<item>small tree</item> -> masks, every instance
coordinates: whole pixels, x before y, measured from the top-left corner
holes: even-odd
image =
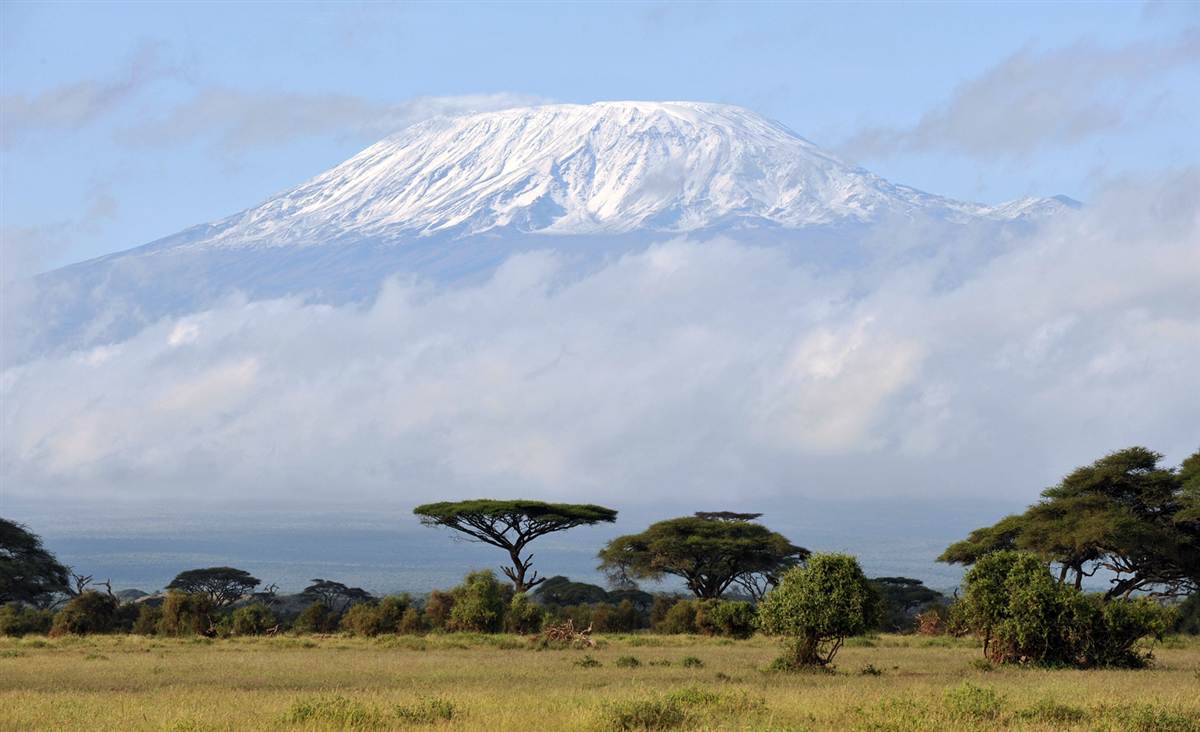
[[[69,592],[70,580],[69,570],[44,548],[41,538],[31,532],[24,525],[0,517],[0,605],[15,602],[27,604],[42,608],[52,606],[56,597]]]
[[[527,592],[544,580],[534,572],[530,573],[532,555],[522,556],[527,545],[538,537],[583,526],[616,521],[617,511],[600,506],[588,504],[556,504],[526,500],[478,500],[432,503],[416,507],[414,511],[424,525],[448,527],[468,536],[474,540],[503,549],[509,553],[513,565],[500,568],[513,583],[515,592]]]
[[[783,571],[794,566],[808,556],[808,550],[794,545],[783,536],[745,518],[757,514],[707,513],[657,522],[641,533],[616,537],[599,553],[600,567],[619,583],[630,578],[660,580],[665,574],[680,577],[697,598],[718,598],[736,582],[757,576],[773,578]]]
[[[210,635],[215,631],[212,617],[214,609],[214,603],[208,595],[199,593],[191,594],[175,590],[168,592],[163,604],[158,630],[160,634],[169,636]]]
[[[297,617],[293,624],[293,629],[299,633],[330,633],[338,628],[338,615],[322,603],[316,602],[306,607]]]
[[[189,570],[181,573],[167,586],[167,590],[176,590],[190,594],[203,594],[208,596],[217,607],[227,606],[235,602],[261,584],[260,580],[252,576],[246,571],[230,567],[212,567],[208,568]]]
[[[788,650],[778,664],[786,668],[821,667],[830,664],[846,638],[864,632],[874,625],[879,611],[879,598],[854,557],[843,554],[814,554],[805,566],[792,569],[783,576],[779,586],[766,596],[758,610],[759,628],[766,634],[786,637]]]

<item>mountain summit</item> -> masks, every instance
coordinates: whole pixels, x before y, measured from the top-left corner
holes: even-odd
[[[916,220],[928,238],[929,227],[1022,227],[1072,206],[1070,199],[1029,198],[992,207],[944,198],[890,182],[828,154],[781,125],[735,106],[682,102],[609,102],[586,105],[549,105],[430,120],[405,129],[322,174],[251,209],[132,249],[40,275],[32,288],[14,288],[37,322],[5,323],[9,361],[42,352],[88,346],[120,339],[163,317],[204,309],[230,295],[258,299],[297,295],[324,303],[369,300],[388,276],[407,271],[447,284],[485,275],[512,254],[532,249],[556,249],[580,262],[597,261],[680,234],[702,237],[721,235],[741,242],[786,247],[798,257],[824,257],[845,264],[854,261],[856,243],[873,231]],[[10,313],[15,294],[5,294]]]
[[[320,244],[352,238],[391,240],[445,233],[461,237],[500,232],[578,235],[646,230],[684,232],[717,227],[766,225],[792,228],[874,220],[891,215],[925,215],[954,220],[968,218],[1011,219],[1055,203],[1049,199],[1029,199],[995,207],[959,202],[900,186],[845,163],[777,123],[737,106],[688,102],[606,102],[587,105],[561,104],[514,109],[422,122],[380,142],[321,175],[254,208],[219,222],[207,242],[220,246]]]

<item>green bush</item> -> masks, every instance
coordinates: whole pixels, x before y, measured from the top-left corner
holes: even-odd
[[[404,724],[421,725],[430,725],[451,720],[455,717],[457,710],[456,705],[447,700],[439,698],[425,698],[415,703],[406,705],[397,705],[394,710],[396,718]]]
[[[380,633],[379,615],[377,607],[374,603],[362,602],[350,607],[341,617],[339,626],[341,630],[359,636],[374,636]]]
[[[117,622],[118,610],[118,602],[113,596],[89,590],[74,597],[56,614],[49,635],[56,636],[71,634],[81,635],[112,632]]]
[[[331,633],[337,629],[339,621],[337,614],[324,604],[320,602],[314,602],[303,610],[293,623],[292,628],[295,632],[304,634],[323,633]]]
[[[159,634],[169,636],[207,635],[214,631],[213,617],[214,607],[213,602],[207,594],[169,591],[162,605],[162,614],[159,625]]]
[[[777,667],[803,667],[824,666],[831,663],[846,637],[863,633],[875,624],[879,611],[879,597],[863,573],[856,559],[846,554],[813,554],[805,566],[793,568],[784,574],[778,587],[769,593],[757,609],[760,627],[764,633],[786,637],[787,651]]]
[[[232,635],[242,636],[247,635],[262,635],[272,628],[278,625],[278,621],[275,616],[267,606],[261,603],[255,603],[237,609],[232,613],[230,629]]]
[[[51,611],[13,604],[8,604],[0,608],[0,635],[12,637],[18,637],[31,634],[45,634],[49,632],[54,620],[54,615]]]
[[[664,621],[668,613],[675,605],[683,600],[680,596],[673,595],[655,594],[651,603],[649,613],[649,623],[651,628],[657,630]]]
[[[626,599],[615,605],[608,603],[597,604],[590,606],[591,616],[588,622],[583,624],[577,623],[580,627],[592,626],[595,632],[606,633],[618,633],[631,632],[643,627],[642,615],[632,601]]]
[[[452,591],[454,601],[446,626],[448,630],[489,633],[500,632],[503,628],[504,618],[509,600],[508,593],[512,590],[506,585],[502,585],[489,569],[468,574],[463,583]]]
[[[688,634],[696,632],[697,601],[689,600],[677,600],[671,604],[661,619],[654,627],[655,632],[667,634]]]
[[[526,593],[518,593],[513,596],[505,616],[505,630],[512,633],[528,634],[540,632],[543,622],[543,611],[538,605],[531,601]]]
[[[741,601],[708,600],[697,603],[695,626],[698,632],[708,635],[715,635],[738,638],[748,638],[754,634],[756,620],[756,612],[752,603]]]
[[[1083,593],[1071,586],[1055,580],[1045,562],[1029,552],[998,551],[981,557],[964,578],[964,596],[951,613],[966,628],[983,638],[985,657],[997,663],[1017,662],[1082,667],[1141,667],[1149,659],[1135,648],[1139,641],[1148,636],[1161,638],[1171,622],[1171,610],[1147,598],[1105,600],[1100,595]]]
[[[138,606],[138,614],[131,629],[132,633],[149,636],[157,634],[162,615],[162,611],[161,607],[153,606],[147,603],[143,603]]]

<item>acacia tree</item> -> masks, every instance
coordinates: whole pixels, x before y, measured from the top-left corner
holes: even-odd
[[[423,525],[448,527],[465,535],[476,541],[498,547],[508,552],[513,565],[500,567],[504,574],[512,581],[516,592],[526,592],[544,581],[535,570],[530,574],[532,554],[522,556],[528,544],[538,537],[583,526],[615,522],[617,510],[590,504],[562,504],[528,500],[476,500],[431,503],[416,507],[414,511]]]
[[[616,537],[599,553],[600,567],[616,581],[631,578],[659,580],[667,574],[681,578],[691,592],[700,598],[719,598],[733,583],[770,585],[783,572],[803,561],[809,554],[808,550],[794,545],[784,537],[751,520],[761,514],[734,514],[722,512],[700,514],[657,522],[641,533]]]
[[[44,607],[51,605],[58,596],[70,592],[70,574],[68,568],[58,562],[54,555],[45,549],[39,536],[31,532],[24,525],[0,517],[0,605],[15,602]]]
[[[1182,596],[1196,592],[1200,584],[1200,518],[1192,515],[1200,488],[1194,472],[1200,472],[1200,453],[1194,454],[1177,471],[1160,465],[1163,456],[1140,446],[1108,454],[1090,465],[1079,468],[1042,493],[1042,500],[1019,515],[1009,516],[993,526],[974,530],[966,540],[950,545],[938,560],[971,565],[989,553],[1005,550],[1030,551],[1057,568],[1057,581],[1080,588],[1084,579],[1104,569],[1112,575],[1106,598],[1128,597],[1137,591],[1160,596]]]
[[[213,567],[189,570],[181,573],[167,586],[167,590],[178,590],[185,593],[207,595],[216,606],[221,607],[231,604],[250,592],[262,582],[258,579],[252,576],[246,571],[230,567]]]
[[[317,578],[310,580],[312,584],[302,591],[301,595],[308,601],[318,603],[340,615],[352,604],[372,600],[371,594],[361,588],[347,586],[343,583]]]

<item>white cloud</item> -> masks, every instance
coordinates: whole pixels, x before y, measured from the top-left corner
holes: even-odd
[[[440,496],[521,494],[631,504],[653,501],[737,505],[786,497],[868,495],[1029,497],[1068,468],[1129,444],[1147,444],[1177,459],[1198,446],[1200,318],[1200,171],[1186,170],[1153,180],[1118,183],[1086,210],[979,259],[956,249],[989,246],[965,241],[942,242],[949,256],[907,257],[886,272],[819,273],[794,263],[784,251],[725,242],[668,241],[580,276],[548,251],[516,256],[480,285],[452,288],[396,280],[369,306],[312,305],[296,300],[236,302],[156,325],[113,347],[21,364],[2,373],[1,478],[9,495],[31,498],[268,498],[294,507],[310,502],[402,504]]]
[[[946,101],[925,114],[911,127],[876,127],[860,131],[839,147],[847,156],[875,158],[899,152],[941,150],[981,157],[1025,157],[1044,147],[1073,144],[1082,140],[1152,119],[1166,98],[1155,81],[1158,77],[1200,65],[1200,28],[1192,28],[1173,38],[1139,42],[1111,49],[1086,43],[1045,51],[1025,48],[981,75],[960,85]]]

